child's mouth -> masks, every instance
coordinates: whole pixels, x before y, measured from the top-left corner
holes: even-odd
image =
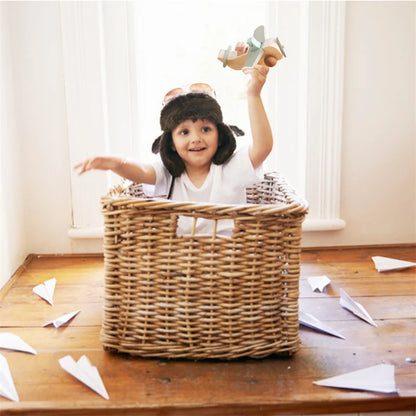
[[[195,152],[200,152],[205,150],[207,148],[203,147],[201,148],[197,148],[191,149],[188,151]]]

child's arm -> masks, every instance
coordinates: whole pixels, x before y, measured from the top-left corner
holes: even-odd
[[[261,99],[261,90],[266,80],[269,68],[265,66],[256,65],[255,67],[243,68],[243,72],[250,75],[250,80],[247,87],[247,91],[248,109],[253,142],[250,148],[249,153],[250,159],[254,168],[259,167],[270,153],[273,146],[273,137],[271,127]]]
[[[73,168],[78,171],[79,175],[91,170],[110,170],[122,177],[137,183],[155,184],[156,178],[156,174],[152,164],[136,163],[118,157],[108,156],[99,156],[97,157],[89,158],[78,164]]]

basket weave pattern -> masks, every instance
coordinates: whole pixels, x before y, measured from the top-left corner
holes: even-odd
[[[301,225],[307,211],[307,205],[286,182],[282,176],[269,173],[260,184],[247,191],[247,205],[225,205],[179,202],[161,199],[144,199],[140,186],[130,187],[121,194],[102,197],[102,204],[105,223],[104,244],[105,268],[105,302],[101,341],[106,349],[140,356],[199,359],[210,358],[231,359],[243,356],[260,358],[272,354],[292,354],[299,348],[298,313]],[[211,236],[188,235],[182,236],[176,234],[178,216],[202,217],[214,220],[234,219],[234,229],[231,238],[216,235],[215,226]]]

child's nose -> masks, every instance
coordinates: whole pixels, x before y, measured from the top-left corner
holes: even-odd
[[[193,142],[198,141],[200,141],[200,136],[198,132],[194,132],[192,135],[192,140]]]

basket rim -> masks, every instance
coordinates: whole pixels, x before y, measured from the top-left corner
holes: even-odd
[[[114,207],[118,207],[122,206],[126,208],[142,208],[145,206],[150,209],[159,210],[168,210],[191,211],[195,213],[201,213],[217,215],[221,215],[234,214],[256,216],[288,214],[299,214],[306,213],[308,209],[308,205],[306,201],[302,200],[295,201],[289,204],[284,203],[272,204],[217,204],[209,204],[201,202],[192,202],[167,200],[163,198],[145,198],[139,197],[135,198],[127,197],[120,197],[116,198],[107,196],[102,196],[101,201],[104,206],[112,205]]]
[[[296,192],[296,190],[287,182],[286,177],[277,172],[265,173],[262,181],[277,181],[287,202],[271,203],[258,203],[230,204],[169,200],[164,197],[137,197],[118,195],[117,196],[108,194],[101,197],[101,202],[104,210],[110,205],[115,208],[122,207],[127,209],[134,208],[140,209],[145,207],[149,209],[160,210],[170,210],[205,214],[212,215],[244,215],[255,216],[291,214],[296,215],[307,214],[309,207],[308,202]]]

